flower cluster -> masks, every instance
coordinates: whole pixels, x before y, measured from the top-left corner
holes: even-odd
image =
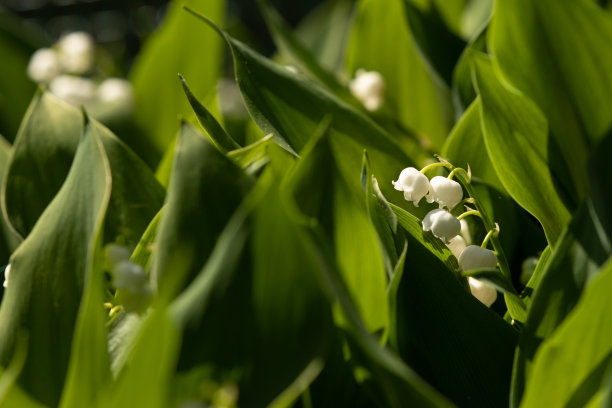
[[[367,71],[363,69],[358,69],[354,79],[350,81],[349,88],[351,92],[364,106],[368,111],[377,111],[384,104],[384,95],[386,84],[381,74],[375,71]]]
[[[66,102],[75,106],[98,104],[104,104],[110,106],[116,106],[121,110],[131,110],[134,98],[131,84],[126,80],[118,78],[108,78],[95,81],[91,77],[97,71],[95,63],[95,45],[93,39],[87,32],[72,32],[62,37],[50,48],[40,48],[31,57],[27,69],[27,73],[32,80],[38,83],[47,85],[50,92]]]
[[[497,258],[494,252],[485,247],[492,233],[488,234],[481,246],[469,245],[471,241],[467,224],[463,218],[468,215],[478,211],[469,211],[456,218],[451,212],[463,199],[463,189],[460,184],[452,179],[453,173],[446,177],[436,176],[429,180],[424,172],[443,163],[437,163],[426,167],[420,171],[412,167],[402,170],[397,181],[391,181],[395,189],[404,193],[404,198],[417,206],[424,197],[428,203],[438,203],[439,207],[427,213],[422,221],[423,231],[429,231],[445,243],[458,260],[459,265],[462,271],[497,267]],[[471,293],[486,306],[492,306],[498,294],[494,288],[469,276],[468,281]]]

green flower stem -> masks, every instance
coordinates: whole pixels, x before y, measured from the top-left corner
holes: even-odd
[[[459,168],[453,168],[453,171],[456,176],[458,182],[462,184],[469,196],[475,199],[474,205],[481,216],[485,228],[489,231],[497,231],[497,227],[495,223],[489,215],[484,207],[480,205],[480,201],[478,199],[478,195],[471,184],[469,175],[465,169]],[[501,273],[511,281],[512,278],[508,262],[498,237],[494,233],[489,235],[489,240],[493,247],[497,256]],[[506,304],[513,319],[524,323],[526,317],[526,307],[523,302],[505,295]]]
[[[479,211],[475,210],[471,210],[461,214],[457,218],[459,221],[467,217],[468,216],[473,215],[477,216],[482,219],[483,219],[482,215]]]
[[[483,241],[481,245],[481,248],[486,248],[489,241],[491,237],[495,236],[495,234],[497,230],[489,230]]]
[[[436,162],[438,163],[433,163],[427,166],[420,170],[421,173],[424,174],[428,171],[434,168],[440,167],[444,167],[450,170],[454,167],[450,164],[442,162]]]
[[[450,180],[452,180],[454,176],[458,170],[464,170],[460,168],[454,168],[450,173],[447,178]]]

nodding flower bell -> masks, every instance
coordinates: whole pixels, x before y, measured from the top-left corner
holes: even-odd
[[[49,90],[56,96],[66,102],[74,106],[80,106],[88,103],[94,100],[96,91],[96,87],[93,81],[89,79],[79,77],[70,75],[60,75],[52,80],[49,85]]]
[[[493,287],[486,284],[472,277],[468,277],[468,281],[472,295],[477,298],[480,302],[489,307],[494,303],[497,297],[497,291]]]
[[[425,231],[431,231],[433,235],[441,239],[448,244],[452,238],[456,237],[461,232],[461,225],[458,219],[444,209],[436,209],[429,212],[424,218],[422,222],[424,232]]]
[[[115,264],[112,270],[113,280],[113,285],[118,289],[126,289],[133,293],[139,293],[146,284],[148,279],[145,270],[137,264],[130,261],[125,260]]]
[[[375,71],[367,71],[363,69],[357,69],[355,79],[351,80],[349,84],[349,88],[352,94],[359,100],[360,100],[367,110],[372,111],[378,110],[384,102],[384,93],[386,86],[384,79],[381,74]]]
[[[463,271],[476,269],[493,268],[497,268],[497,258],[494,252],[488,249],[474,245],[470,245],[464,249],[458,259],[459,265]]]
[[[4,270],[4,279],[3,286],[5,289],[8,285],[11,268],[11,264],[8,264]]]
[[[83,74],[91,70],[93,66],[95,49],[94,41],[90,34],[80,31],[76,31],[68,34],[62,37],[57,43],[58,51],[61,57],[60,60],[65,70],[70,73],[79,74]]]
[[[412,201],[414,205],[418,207],[418,202],[429,193],[430,189],[429,179],[415,168],[411,167],[402,170],[397,181],[391,181],[397,191],[404,191],[404,198],[408,201]]]
[[[31,57],[27,69],[28,76],[34,81],[38,83],[47,83],[60,74],[62,69],[58,55],[55,51],[49,48],[40,48]]]
[[[448,178],[439,176],[435,176],[430,180],[431,190],[431,199],[434,201],[439,203],[440,208],[445,207],[452,209],[463,199],[463,191],[461,185],[457,182]]]

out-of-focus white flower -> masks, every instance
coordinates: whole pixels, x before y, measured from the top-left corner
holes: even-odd
[[[458,236],[453,237],[447,245],[447,246],[456,258],[460,258],[459,257],[462,252],[466,247],[466,242],[462,236],[460,235],[456,235]]]
[[[385,81],[381,74],[375,71],[367,71],[363,69],[357,69],[355,79],[351,80],[349,84],[349,88],[352,94],[359,100],[360,100],[367,110],[372,111],[378,110],[384,102],[384,94],[386,86]]]
[[[69,75],[60,75],[52,80],[49,86],[49,90],[55,95],[66,102],[75,106],[79,106],[90,102],[95,98],[96,90],[96,86],[92,80]]]
[[[118,289],[126,289],[133,293],[140,293],[146,285],[148,279],[145,270],[137,264],[130,261],[124,260],[115,265],[111,270],[113,286]]]
[[[404,198],[408,201],[412,201],[414,205],[418,207],[418,202],[429,193],[430,189],[429,181],[426,176],[415,168],[411,167],[402,170],[397,181],[391,181],[397,191],[404,191]]]
[[[76,31],[68,34],[62,37],[57,43],[57,47],[60,57],[60,61],[65,70],[70,73],[78,74],[82,74],[91,70],[94,60],[95,48],[93,39],[90,34],[82,31]]]
[[[100,101],[104,103],[108,103],[119,104],[123,107],[132,107],[134,100],[134,94],[132,86],[128,80],[117,78],[107,78],[98,87],[97,92],[97,96]]]
[[[130,257],[131,257],[131,253],[128,247],[112,243],[105,246],[104,252],[109,263],[111,267],[116,265],[123,261],[129,261]]]
[[[459,220],[447,211],[443,209],[436,209],[429,212],[422,221],[423,229],[425,231],[431,231],[433,235],[441,239],[448,244],[452,238],[456,237],[460,233],[461,227]]]
[[[529,281],[533,275],[540,259],[536,257],[528,257],[522,263],[520,280],[521,284],[526,285]]]
[[[462,252],[458,260],[460,268],[465,271],[468,270],[490,268],[497,268],[497,258],[494,252],[488,249],[474,245],[470,245]]]
[[[290,72],[294,74],[298,74],[299,72],[297,68],[295,66],[291,65],[285,65],[285,69]]]
[[[34,81],[38,83],[47,83],[60,74],[62,69],[59,58],[56,52],[49,48],[40,48],[31,57],[27,69],[28,76]]]
[[[10,264],[8,265],[7,265],[4,271],[4,279],[3,286],[5,289],[8,285],[11,268],[11,264]]]
[[[435,176],[430,180],[431,190],[431,199],[434,201],[439,203],[440,208],[445,207],[452,209],[463,199],[463,191],[461,185],[455,181],[442,176]]]
[[[494,303],[497,297],[497,291],[493,287],[474,278],[468,276],[468,281],[472,295],[477,298],[480,302],[489,307]]]

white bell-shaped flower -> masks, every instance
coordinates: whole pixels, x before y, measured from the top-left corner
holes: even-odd
[[[8,285],[11,268],[11,264],[10,264],[8,265],[7,265],[4,271],[4,279],[3,286],[5,289]]]
[[[133,293],[139,293],[145,286],[148,279],[145,270],[137,264],[130,261],[121,261],[112,268],[113,286],[118,289],[126,289]]]
[[[427,195],[430,190],[429,181],[425,175],[415,168],[411,167],[402,170],[397,181],[391,181],[397,191],[404,191],[404,198],[408,201],[412,201],[414,205],[418,207],[418,203],[423,197]]]
[[[368,111],[375,111],[379,109],[384,102],[384,94],[386,86],[385,81],[381,74],[375,71],[367,71],[363,69],[358,69],[356,73],[355,79],[351,80],[349,84],[349,88],[351,92],[365,107]]]
[[[134,92],[131,83],[127,80],[119,78],[107,78],[98,87],[97,92],[97,96],[100,101],[104,103],[109,103],[121,105],[122,107],[131,108],[134,101]]]
[[[433,235],[441,239],[448,244],[452,238],[456,237],[461,232],[461,226],[459,220],[447,211],[443,209],[436,209],[429,212],[424,218],[422,222],[424,232],[425,231],[431,231]]]
[[[47,48],[40,48],[31,57],[27,69],[28,76],[34,81],[38,83],[47,83],[61,73],[62,69],[58,55],[54,50]]]
[[[472,277],[468,277],[468,281],[472,295],[477,298],[480,302],[489,307],[494,303],[497,297],[497,292],[495,288]]]
[[[92,69],[94,61],[95,47],[93,39],[90,34],[82,31],[76,31],[68,34],[62,37],[57,43],[57,48],[60,55],[60,60],[62,65],[67,72],[77,74],[84,74]]]
[[[94,82],[88,79],[69,75],[60,75],[52,80],[49,85],[49,89],[54,95],[68,103],[75,106],[78,106],[86,104],[94,100],[96,92],[96,86]]]
[[[464,249],[458,259],[460,268],[465,271],[469,270],[491,268],[497,268],[497,258],[494,252],[488,249],[474,245],[470,245]]]
[[[430,180],[431,190],[430,200],[432,200],[439,203],[440,207],[445,207],[452,209],[463,199],[463,191],[461,185],[457,182],[448,178],[439,176],[435,176]]]
[[[460,255],[467,245],[465,239],[460,235],[456,235],[458,236],[453,237],[447,245],[447,246],[456,258],[459,258]]]

